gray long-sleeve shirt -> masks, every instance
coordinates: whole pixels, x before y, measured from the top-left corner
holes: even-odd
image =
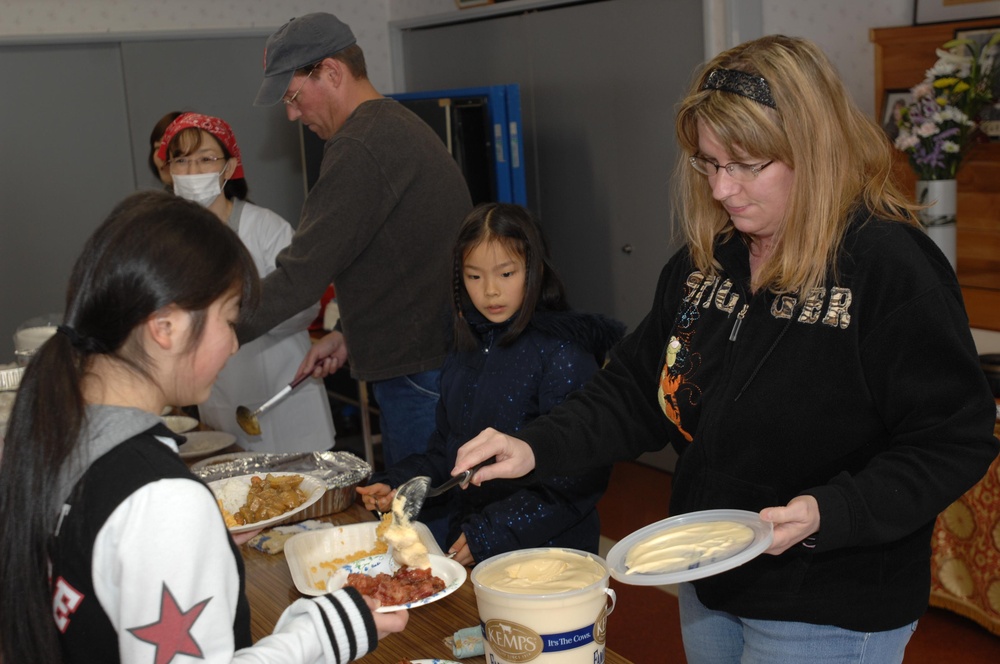
[[[394,100],[383,98],[362,103],[326,145],[318,180],[305,201],[299,227],[290,245],[277,257],[277,269],[264,280],[260,308],[238,331],[241,343],[254,338],[317,300],[330,282],[334,283],[353,376],[373,382],[436,368],[445,360],[450,319],[451,249],[461,222],[472,206],[465,179],[439,137],[421,119]]]

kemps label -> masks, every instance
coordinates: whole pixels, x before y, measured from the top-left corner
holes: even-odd
[[[605,605],[598,616],[593,628],[593,637],[595,642],[601,646],[605,646],[607,635],[607,618],[609,614],[608,606]]]
[[[540,655],[543,651],[543,642],[540,635],[526,626],[504,620],[493,619],[486,622],[484,628],[485,634],[493,651],[507,661],[518,664],[531,661]]]

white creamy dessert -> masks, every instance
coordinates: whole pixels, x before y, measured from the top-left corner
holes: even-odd
[[[678,526],[650,536],[633,546],[625,557],[626,574],[641,573],[668,573],[687,569],[732,556],[746,548],[754,540],[754,531],[749,526],[731,521],[715,521]]]
[[[384,540],[393,550],[393,557],[397,563],[413,568],[427,569],[431,567],[426,545],[420,540],[419,536],[404,513],[403,507],[406,501],[405,497],[399,496],[393,500],[392,507],[393,520],[383,535]]]
[[[484,586],[505,592],[525,594],[546,594],[564,592],[584,588],[602,579],[605,574],[605,567],[591,557],[556,549],[542,551],[534,556],[518,556],[513,560],[491,565],[480,571],[478,578]]]

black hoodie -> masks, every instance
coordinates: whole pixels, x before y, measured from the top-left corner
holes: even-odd
[[[560,472],[632,458],[672,442],[680,454],[672,488],[671,515],[721,507],[758,511],[806,493],[817,498],[822,522],[813,548],[795,546],[779,556],[762,555],[732,571],[695,582],[700,600],[710,608],[744,617],[829,624],[863,632],[898,628],[917,620],[927,606],[930,580],[930,535],[936,515],[980,479],[998,452],[993,430],[995,406],[979,363],[955,275],[945,258],[920,229],[899,223],[859,219],[846,234],[833,279],[803,303],[768,292],[749,293],[748,249],[738,236],[716,247],[721,274],[711,280],[695,270],[685,249],[677,253],[662,271],[651,313],[613,352],[609,365],[583,390],[518,434],[534,448],[538,472]]]

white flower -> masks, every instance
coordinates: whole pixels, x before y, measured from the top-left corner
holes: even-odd
[[[933,121],[939,125],[945,122],[953,122],[957,124],[968,125],[972,124],[964,112],[953,106],[947,105],[932,116]]]
[[[950,140],[942,141],[941,147],[943,152],[956,154],[960,152],[960,146],[956,143]]]
[[[915,128],[915,134],[920,137],[929,137],[939,133],[940,129],[938,125],[933,122],[929,121],[921,124]]]
[[[919,138],[907,132],[901,131],[897,137],[894,144],[897,149],[904,151],[915,149],[920,143]]]
[[[923,97],[931,97],[935,96],[932,84],[930,81],[924,81],[912,88],[911,93],[914,99],[919,99]]]
[[[927,71],[926,78],[934,78],[938,76],[956,76],[960,78],[967,78],[970,74],[973,58],[968,55],[962,55],[941,49],[936,49],[939,59],[931,69]]]

